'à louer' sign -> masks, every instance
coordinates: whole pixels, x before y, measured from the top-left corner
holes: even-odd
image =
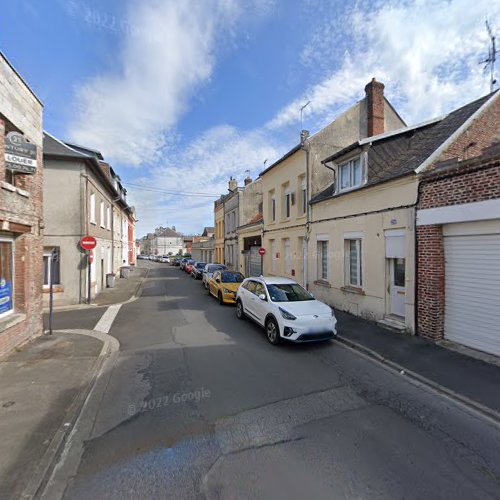
[[[36,146],[26,140],[25,136],[17,132],[9,132],[5,138],[5,165],[7,169],[18,172],[28,174],[35,174],[37,167],[36,150]]]

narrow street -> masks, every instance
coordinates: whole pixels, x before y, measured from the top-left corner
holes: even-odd
[[[120,342],[120,353],[95,416],[91,440],[87,441],[77,475],[66,485],[66,499],[189,498],[370,498],[500,498],[500,434],[497,427],[439,395],[410,381],[335,341],[311,345],[269,345],[261,329],[249,321],[239,321],[232,306],[220,306],[200,284],[175,267],[142,261],[140,265],[152,267],[139,299],[122,307],[109,333]]]

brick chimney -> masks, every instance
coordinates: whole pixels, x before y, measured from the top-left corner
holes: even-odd
[[[238,184],[237,180],[230,177],[229,183],[228,184],[230,193],[231,192],[233,192],[237,190]]]
[[[244,185],[246,186],[250,184],[251,182],[252,184],[252,178],[249,176],[247,176],[244,180]]]
[[[367,107],[367,135],[368,137],[384,133],[385,132],[384,119],[384,85],[373,78],[365,87]]]

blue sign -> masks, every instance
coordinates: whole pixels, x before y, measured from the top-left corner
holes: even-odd
[[[9,282],[2,278],[0,281],[0,314],[10,311],[12,308],[12,286],[11,282]]]

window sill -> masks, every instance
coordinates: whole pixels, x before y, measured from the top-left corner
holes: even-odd
[[[296,217],[297,220],[305,219],[306,218],[306,214],[304,214],[306,213],[302,214]]]
[[[365,295],[365,293],[362,288],[351,286],[343,286],[345,287],[341,287],[341,291],[349,293],[361,295]]]
[[[316,285],[321,286],[327,288],[331,288],[331,284],[328,281],[324,280],[315,280],[313,283]]]
[[[13,313],[0,319],[0,333],[1,333],[10,328],[26,320],[27,316],[25,314],[17,313]]]
[[[53,285],[53,293],[63,293],[64,291],[64,286],[62,285]],[[50,287],[46,285],[44,285],[43,288],[43,293],[46,294],[50,293]]]
[[[90,223],[91,224],[95,226],[96,224],[96,222],[94,221],[89,221]]]

